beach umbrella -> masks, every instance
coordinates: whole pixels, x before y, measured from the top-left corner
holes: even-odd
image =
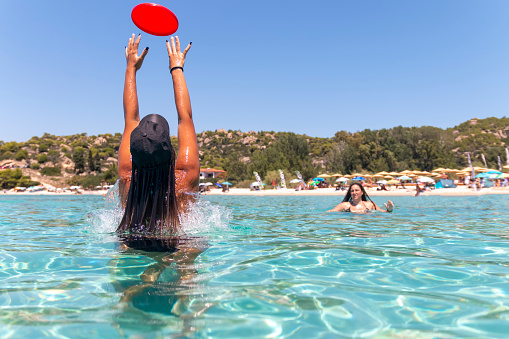
[[[199,186],[206,186],[206,184],[204,183],[199,183]],[[99,185],[99,187],[100,187],[100,186]],[[97,187],[96,186],[96,188],[97,188]]]
[[[328,178],[332,176],[331,175],[325,174],[321,174],[316,177],[324,178]]]
[[[410,177],[406,176],[401,176],[395,179],[399,180],[412,180]]]
[[[454,173],[459,172],[462,170],[456,169],[445,168],[442,172],[443,173]]]
[[[225,185],[229,186],[234,185],[226,181],[224,182],[222,182],[221,185]]]
[[[480,173],[476,175],[475,178],[485,178],[489,177],[489,174],[484,173]]]
[[[395,176],[399,176],[400,174],[396,172],[391,172],[387,174],[390,174],[388,175]]]
[[[490,174],[495,174],[499,175],[497,174],[502,174],[502,172],[496,170],[492,170],[485,173]]]
[[[387,184],[387,180],[380,180],[375,183],[379,184]]]
[[[391,185],[394,184],[400,184],[400,182],[396,180],[391,180],[387,181],[387,184]]]
[[[389,175],[389,174],[388,172],[382,171],[383,172],[376,173],[375,176],[383,177]]]
[[[355,173],[350,175],[353,177],[360,177],[364,175],[359,173]]]
[[[351,180],[357,181],[361,181],[366,180],[364,177],[360,176],[357,176],[355,177]]]
[[[294,179],[289,182],[291,183],[299,183],[302,181],[299,179]]]
[[[219,187],[221,187],[223,186],[219,183],[214,184]]]
[[[316,177],[316,178],[311,179],[314,181],[324,181],[326,180],[320,177]]]
[[[345,177],[341,177],[337,179],[336,182],[347,182],[349,179]]]
[[[422,177],[417,179],[418,182],[422,182],[426,183],[427,182],[431,183],[435,183],[435,180],[431,178],[427,177]]]
[[[393,177],[389,175],[384,176],[385,179],[393,179]]]
[[[498,179],[509,178],[509,173],[503,173],[498,175],[494,178]]]
[[[206,183],[205,184],[205,185],[210,186],[214,185],[212,184],[214,183],[208,182]]]
[[[442,168],[438,168],[431,171],[434,172],[445,172],[443,171],[447,169]]]
[[[342,177],[342,174],[338,173],[331,175],[331,177]]]

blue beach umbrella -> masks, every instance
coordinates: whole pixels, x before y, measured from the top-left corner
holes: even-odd
[[[311,179],[314,181],[325,181],[325,179],[318,177]]]
[[[356,181],[360,181],[367,180],[363,177],[359,176],[357,177],[355,177],[351,180]]]
[[[220,184],[225,185],[234,185],[230,183],[226,181],[227,182],[223,182]]]
[[[480,173],[476,175],[475,178],[486,178],[490,176],[489,174],[485,173]]]
[[[219,187],[222,187],[222,185],[218,183],[214,184]]]

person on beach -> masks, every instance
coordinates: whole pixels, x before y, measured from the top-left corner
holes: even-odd
[[[382,209],[372,201],[369,197],[361,184],[357,183],[350,184],[350,186],[342,202],[334,208],[326,212],[341,212],[339,211],[358,213],[366,213],[372,210],[378,210],[384,212],[392,212],[394,208],[393,202],[389,200],[388,203],[384,204],[386,210]]]

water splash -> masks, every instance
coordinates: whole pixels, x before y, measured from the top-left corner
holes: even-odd
[[[85,228],[85,232],[89,233],[102,234],[106,233],[111,234],[115,232],[123,216],[123,211],[121,204],[119,190],[119,182],[118,179],[114,186],[105,194],[104,201],[104,207],[100,209],[87,213],[87,225]]]
[[[206,200],[198,194],[196,194],[196,202],[190,206],[188,211],[180,217],[181,222],[184,233],[190,235],[204,235],[226,230],[229,228],[229,224],[232,219],[232,210],[220,205],[213,204]],[[87,225],[84,232],[99,234],[111,234],[115,232],[123,216],[124,211],[121,206],[118,182],[109,190],[104,199],[104,207],[87,214]]]
[[[229,229],[229,224],[232,219],[232,210],[220,205],[216,205],[206,200],[201,196],[197,195],[195,203],[191,205],[187,213],[180,216],[181,223],[185,233],[191,235],[201,235],[213,233],[219,231],[223,231]]]

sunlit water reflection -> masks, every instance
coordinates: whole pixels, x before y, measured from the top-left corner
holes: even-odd
[[[136,335],[149,338],[158,336],[230,338],[295,337],[319,338],[336,337],[505,337],[509,331],[509,211],[509,196],[460,197],[394,197],[396,208],[393,214],[375,213],[363,215],[324,212],[340,202],[337,197],[264,197],[208,196],[202,199],[184,221],[188,233],[199,239],[200,246],[196,260],[176,259],[168,264],[154,284],[145,286],[139,276],[158,269],[157,258],[150,254],[122,252],[114,232],[121,212],[98,196],[10,196],[0,196],[0,323],[3,337],[115,338]],[[379,206],[385,201],[375,198]],[[123,300],[132,291],[132,297]]]

